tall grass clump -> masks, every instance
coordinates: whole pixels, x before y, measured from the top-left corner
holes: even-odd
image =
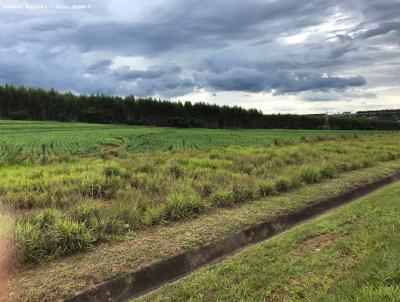
[[[96,238],[96,240],[100,240],[104,239],[103,233],[105,233],[107,226],[107,215],[102,214],[102,206],[98,203],[89,201],[85,201],[81,203],[74,206],[68,216],[75,222],[83,224]]]
[[[122,234],[129,230],[135,230],[139,228],[143,225],[143,210],[140,206],[139,203],[134,200],[129,201],[116,201],[111,205],[107,207],[103,208],[103,215],[107,220],[106,225],[107,233],[114,234]]]
[[[235,202],[235,196],[232,190],[222,189],[217,189],[217,190],[213,192],[210,196],[210,200],[212,204],[218,207],[227,207],[233,205]]]
[[[165,211],[163,206],[150,206],[143,214],[143,223],[145,226],[158,225],[162,224],[167,222],[165,216]]]
[[[16,227],[17,244],[22,260],[27,262],[36,263],[52,259],[86,249],[96,241],[96,237],[94,233],[82,223],[73,220],[67,217],[57,209],[46,209],[32,216],[26,221],[21,221],[17,222]]]
[[[174,192],[166,198],[164,205],[164,209],[165,213],[167,219],[176,220],[201,212],[204,208],[204,204],[203,204],[198,196],[193,192]]]
[[[289,190],[291,185],[291,181],[290,177],[286,176],[280,176],[276,179],[275,183],[275,187],[276,191],[281,192],[285,192]]]
[[[327,164],[320,168],[320,173],[322,178],[329,179],[335,178],[337,174],[337,170],[334,165],[330,164]]]
[[[311,184],[320,182],[321,178],[321,175],[319,169],[315,167],[308,166],[304,166],[300,169],[299,173],[299,177],[301,181],[307,184]]]
[[[253,199],[257,196],[257,192],[255,188],[252,183],[248,182],[247,183],[235,184],[233,186],[233,190],[232,188],[234,198],[234,202],[238,203],[239,202],[250,201]]]
[[[276,187],[274,182],[270,180],[266,180],[268,181],[263,181],[259,182],[258,186],[258,190],[259,196],[264,197],[271,195],[273,195],[276,191]]]
[[[176,164],[172,164],[168,169],[169,174],[173,176],[176,179],[178,179],[182,177],[183,176],[183,172],[181,168]]]
[[[124,172],[121,168],[114,164],[115,165],[108,165],[103,168],[104,175],[107,177],[118,176],[124,176],[125,174],[125,170]]]

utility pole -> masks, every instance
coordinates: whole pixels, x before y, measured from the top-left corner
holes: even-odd
[[[327,112],[325,116],[325,129],[329,130],[330,129],[329,120],[329,112]]]

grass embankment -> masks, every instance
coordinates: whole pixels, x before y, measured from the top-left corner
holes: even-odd
[[[223,208],[216,208],[204,215],[200,215],[195,219],[188,219],[162,226],[154,227],[137,231],[122,241],[102,244],[89,251],[31,267],[21,267],[16,273],[11,283],[14,292],[7,301],[51,301],[70,296],[75,292],[109,279],[123,274],[131,270],[191,248],[201,245],[251,225],[272,219],[278,215],[301,208],[315,201],[334,196],[360,184],[366,183],[400,170],[400,161],[392,161],[385,163],[381,163],[369,168],[344,173],[333,179],[327,179],[320,183],[307,185],[286,193],[261,198],[248,203],[240,203],[233,207]]]
[[[398,134],[329,139],[319,137],[298,142],[279,141],[266,147],[226,148],[215,150],[157,153],[125,158],[87,159],[74,162],[39,165],[24,165],[5,168],[0,172],[0,200],[18,212],[16,229],[20,259],[25,262],[36,263],[81,251],[101,242],[116,238],[153,225],[161,225],[215,209],[274,195],[300,187],[336,177],[342,173],[374,166],[380,162],[389,161],[400,158],[400,140]]]
[[[250,248],[227,260],[209,268],[203,269],[180,281],[166,286],[138,300],[143,301],[349,301],[400,301],[400,259],[399,255],[400,243],[400,201],[400,184],[395,184],[372,194],[354,203],[329,214],[315,221],[311,222]]]

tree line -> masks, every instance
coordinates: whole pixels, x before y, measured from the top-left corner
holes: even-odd
[[[367,118],[375,119],[388,120],[400,122],[400,109],[390,109],[388,110],[384,110],[364,111],[358,111],[355,115],[356,117]]]
[[[159,100],[152,98],[136,98],[132,96],[125,97],[102,95],[77,95],[70,93],[61,93],[54,90],[46,90],[38,88],[28,88],[20,86],[6,85],[0,87],[0,118],[7,119],[31,120],[76,121],[94,123],[112,123],[136,125],[209,128],[254,128],[266,129],[271,128],[294,129],[322,129],[327,127],[325,115],[311,115],[277,114],[266,115],[256,109],[246,109],[236,106],[221,106],[206,103],[174,102],[166,100]],[[354,118],[343,116],[329,116],[329,127],[333,129],[388,130],[400,130],[400,123],[388,121]]]

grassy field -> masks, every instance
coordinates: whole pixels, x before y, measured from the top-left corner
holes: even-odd
[[[371,167],[343,173],[332,179],[327,179],[321,182],[300,187],[288,192],[237,204],[233,207],[216,208],[193,219],[186,219],[159,226],[141,229],[125,237],[121,240],[102,243],[92,249],[66,257],[62,257],[49,262],[44,262],[37,265],[29,265],[18,268],[9,284],[12,289],[10,296],[6,301],[25,301],[34,302],[53,301],[69,297],[79,291],[101,282],[124,274],[128,271],[136,269],[152,262],[207,243],[252,225],[267,221],[290,211],[296,211],[315,202],[319,202],[323,198],[329,198],[345,192],[350,189],[383,177],[400,170],[400,159],[377,164]]]
[[[120,153],[141,153],[147,151],[193,149],[202,149],[218,147],[239,146],[260,146],[271,142],[275,139],[298,140],[302,138],[321,136],[345,136],[369,134],[374,132],[358,131],[335,131],[313,130],[231,130],[209,129],[183,129],[152,127],[144,127],[120,125],[106,125],[77,123],[8,121],[2,120],[0,124],[0,161],[14,163],[26,159],[33,160],[38,159],[42,152],[41,145],[46,145],[46,155],[51,158],[74,154],[88,154],[99,153],[113,150]]]
[[[400,141],[398,134],[366,136],[358,138],[325,138],[321,137],[295,142],[283,141],[263,147],[233,147],[220,149],[159,152],[126,157],[90,158],[40,164],[25,164],[4,167],[0,173],[0,199],[3,204],[14,210],[17,216],[17,226],[16,230],[20,257],[21,261],[36,263],[87,249],[97,243],[128,234],[142,228],[175,221],[220,207],[229,207],[242,202],[247,202],[267,196],[277,194],[305,185],[320,182],[348,171],[366,168],[381,162],[400,159]]]
[[[226,261],[209,268],[203,269],[182,280],[164,287],[138,300],[139,301],[369,301],[373,302],[384,301],[400,301],[400,260],[399,256],[400,240],[400,222],[398,218],[400,214],[400,184],[395,184],[323,217],[250,248]]]
[[[26,274],[26,267],[41,267],[80,252],[93,250],[103,244],[117,245],[121,242],[130,241],[138,234],[149,229],[160,229],[167,225],[202,217],[210,217],[217,211],[234,209],[245,204],[254,204],[253,212],[276,213],[290,209],[280,201],[272,202],[276,197],[291,191],[342,178],[349,173],[374,170],[377,176],[382,171],[380,167],[395,167],[400,157],[400,133],[389,132],[272,130],[226,130],[158,128],[47,122],[19,122],[1,121],[0,126],[0,203],[15,220],[14,236],[18,264]],[[47,145],[45,157],[40,156],[41,144]],[[258,202],[265,199],[270,200],[264,208]],[[109,268],[110,254],[103,263]],[[203,228],[203,232],[210,238],[211,234]],[[32,300],[35,295],[31,293],[27,300]],[[293,202],[296,207],[303,203]],[[166,249],[166,254],[174,250]],[[104,275],[110,277],[108,270]]]

